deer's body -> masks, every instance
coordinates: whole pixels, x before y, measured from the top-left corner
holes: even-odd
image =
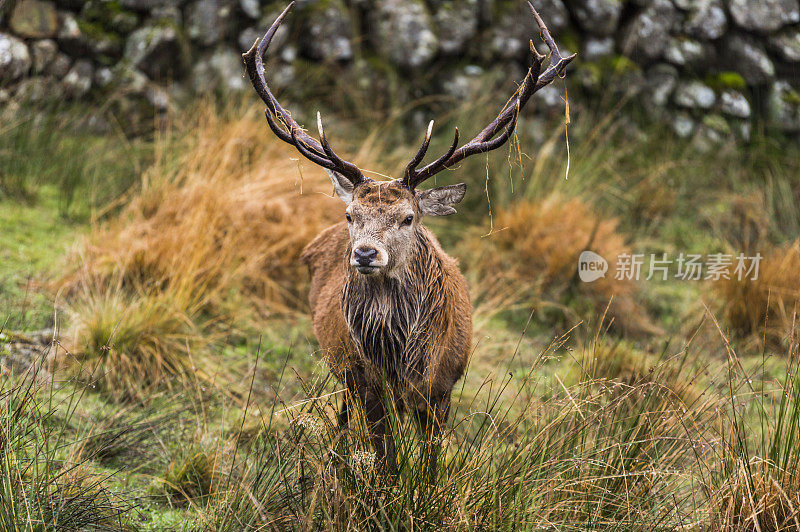
[[[552,54],[549,67],[542,73],[544,57],[531,44],[531,66],[512,102],[474,138],[460,147],[458,128],[448,152],[419,169],[430,144],[433,122],[429,124],[425,140],[401,178],[381,183],[366,177],[356,165],[337,156],[328,142],[318,113],[319,141],[308,135],[276,99],[267,85],[262,58],[293,1],[243,57],[255,90],[267,106],[266,119],[275,136],[296,147],[303,156],[327,170],[337,195],[346,203],[346,222],[325,229],[303,252],[302,261],[309,266],[312,278],[310,297],[315,333],[333,372],[364,408],[372,442],[380,461],[393,472],[397,471],[394,445],[385,410],[386,400],[391,400],[399,413],[412,412],[432,443],[448,416],[451,390],[465,370],[471,339],[471,307],[465,282],[454,259],[446,255],[433,235],[420,222],[423,216],[445,216],[457,212],[452,206],[462,201],[467,187],[463,184],[420,190],[416,187],[443,169],[452,167],[469,156],[487,152],[505,144],[514,131],[520,110],[534,93],[557,78],[575,56],[563,58],[545,25],[531,4],[531,11]],[[428,456],[431,476],[436,474],[436,445]],[[345,399],[340,416],[340,427],[349,421],[348,403]]]
[[[466,283],[454,259],[447,255],[427,228],[419,226],[414,236],[417,243],[408,267],[391,277],[374,278],[358,273],[350,264],[351,245],[346,223],[339,223],[325,230],[306,247],[302,257],[311,274],[310,302],[315,334],[333,373],[343,382],[351,379],[379,390],[385,379],[399,404],[409,410],[419,410],[448,401],[452,387],[462,375],[468,359],[472,331],[471,308]]]
[[[366,183],[357,188],[348,210],[354,217],[368,215],[370,220],[351,219],[351,223],[339,223],[323,231],[304,250],[301,259],[309,268],[311,276],[310,302],[315,334],[332,372],[362,404],[371,427],[371,436],[379,457],[387,459],[390,470],[396,470],[393,439],[386,423],[384,406],[389,399],[399,414],[410,412],[418,422],[421,432],[433,437],[439,433],[448,416],[451,390],[466,368],[471,340],[471,308],[466,283],[454,259],[445,253],[432,233],[418,222],[399,225],[407,215],[417,219],[421,214],[411,191],[392,183]],[[373,245],[380,249],[373,262],[382,262],[382,253],[386,254],[385,264],[377,271],[362,272],[361,264],[353,261],[353,236],[360,246]],[[345,425],[349,418],[346,399],[340,417],[340,425]],[[392,242],[398,250],[386,246],[386,242]]]

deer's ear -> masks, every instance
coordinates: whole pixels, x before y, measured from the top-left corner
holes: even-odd
[[[458,212],[451,206],[460,203],[466,194],[466,183],[455,184],[416,192],[419,207],[423,214],[434,216],[445,216]]]
[[[335,192],[340,199],[348,205],[352,202],[354,186],[352,182],[339,173],[328,169],[324,169],[331,179]]]

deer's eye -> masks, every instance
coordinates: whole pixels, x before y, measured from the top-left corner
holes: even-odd
[[[413,220],[413,215],[409,215],[401,222],[401,226],[406,226],[411,225],[411,224]]]
[[[345,213],[345,215],[347,222],[352,222],[352,218],[350,214],[351,213]]]

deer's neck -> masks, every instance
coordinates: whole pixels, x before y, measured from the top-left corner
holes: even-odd
[[[440,260],[433,252],[425,232],[420,229],[414,248],[406,266],[391,276],[365,276],[349,267],[343,295],[343,310],[351,335],[361,355],[382,367],[390,379],[421,375],[425,364],[424,343],[428,338],[425,332],[443,310],[443,268]]]

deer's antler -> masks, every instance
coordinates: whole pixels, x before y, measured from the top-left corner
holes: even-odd
[[[346,177],[354,186],[367,179],[356,165],[342,159],[333,151],[326,138],[320,114],[317,114],[317,122],[320,138],[319,142],[309,135],[305,131],[280,104],[270,90],[265,79],[263,57],[275,33],[286,15],[296,2],[291,2],[275,21],[262,39],[255,42],[248,52],[242,55],[251,81],[257,93],[267,106],[265,113],[269,127],[278,138],[296,147],[301,154],[313,162],[325,168],[339,173]]]
[[[505,144],[515,129],[520,110],[534,93],[550,83],[562,73],[575,56],[562,57],[548,29],[530,2],[527,2],[540,29],[541,37],[551,51],[551,62],[545,72],[541,71],[545,56],[538,53],[530,41],[532,64],[513,100],[506,105],[494,121],[489,124],[475,138],[458,148],[459,134],[457,127],[451,148],[441,157],[417,170],[426,154],[430,143],[433,121],[429,124],[425,138],[419,151],[407,166],[401,181],[412,190],[422,182],[444,169],[452,166],[471,155],[491,151]],[[256,42],[243,57],[249,77],[257,93],[267,105],[266,116],[269,126],[278,138],[295,146],[301,154],[316,164],[345,176],[354,186],[368,180],[355,164],[342,159],[333,151],[326,138],[319,113],[317,117],[320,142],[308,135],[305,131],[280,104],[271,92],[265,79],[263,61],[263,56],[282,21],[295,2],[291,2],[275,21],[261,40]]]
[[[540,29],[541,37],[551,51],[551,59],[548,67],[542,74],[541,70],[545,56],[538,53],[530,41],[530,48],[532,59],[532,64],[513,100],[507,104],[497,117],[474,138],[458,149],[458,129],[456,129],[454,142],[446,154],[418,170],[417,168],[426,154],[429,145],[433,122],[429,124],[426,136],[418,153],[407,166],[403,180],[408,187],[413,189],[428,178],[474,154],[487,152],[500,147],[506,142],[514,131],[520,110],[534,93],[550,83],[565,70],[566,66],[573,60],[576,54],[563,58],[548,29],[532,4],[528,2],[531,11]]]

